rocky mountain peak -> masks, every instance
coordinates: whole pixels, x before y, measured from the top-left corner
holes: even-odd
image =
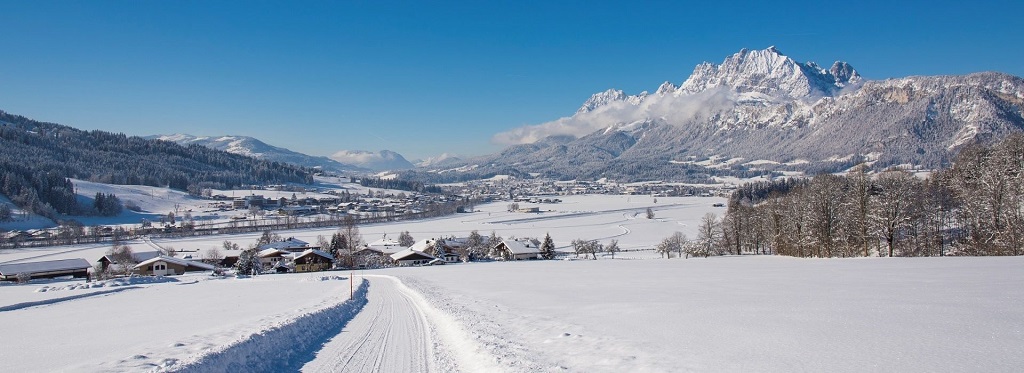
[[[860,80],[859,76],[848,64],[842,63],[833,66],[839,75],[826,71],[813,63],[802,64],[785,55],[775,47],[771,46],[763,50],[751,50],[743,49],[739,52],[728,57],[719,65],[704,63],[697,66],[692,74],[682,85],[680,90],[685,93],[692,94],[718,88],[726,88],[739,93],[756,93],[793,98],[809,98],[831,95],[853,79]]]
[[[656,94],[658,96],[663,96],[675,93],[678,89],[678,87],[672,83],[668,81],[666,81],[657,89]]]

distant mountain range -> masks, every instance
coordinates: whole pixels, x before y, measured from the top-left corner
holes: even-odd
[[[246,136],[196,136],[185,134],[175,134],[173,135],[157,135],[149,136],[145,138],[174,142],[186,146],[194,144],[214,149],[265,160],[286,163],[311,168],[315,168],[335,172],[364,172],[370,170],[356,165],[343,163],[323,156],[311,156],[287,149],[269,145],[258,139]]]
[[[742,50],[718,64],[701,63],[680,86],[666,81],[654,92],[628,95],[620,90],[609,90],[592,95],[572,116],[542,124],[520,128],[496,135],[494,141],[513,145],[497,154],[449,164],[447,169],[431,170],[434,180],[482,177],[499,173],[538,174],[558,178],[637,180],[705,180],[711,174],[747,174],[783,170],[818,172],[840,171],[862,162],[880,168],[904,164],[933,168],[947,165],[959,149],[974,142],[987,143],[1024,128],[1024,79],[994,71],[960,76],[920,76],[873,81],[865,79],[847,62],[836,62],[827,69],[812,62],[800,63],[772,47],[762,50]]]
[[[378,152],[374,152],[358,150],[343,150],[332,154],[331,158],[340,162],[357,165],[364,168],[376,171],[395,170],[405,170],[415,168],[416,166],[404,158],[401,154],[388,150],[383,150]]]
[[[281,162],[299,166],[337,172],[366,172],[410,170],[419,167],[442,167],[462,161],[456,156],[446,153],[439,156],[412,162],[397,152],[386,150],[376,152],[357,150],[344,150],[336,152],[329,157],[319,156],[312,156],[287,149],[270,145],[254,137],[233,135],[217,136],[197,136],[184,134],[146,136],[147,139],[170,141],[186,146],[194,144],[214,149],[265,160]]]

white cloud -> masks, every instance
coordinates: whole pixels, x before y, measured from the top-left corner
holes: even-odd
[[[568,135],[579,137],[619,124],[628,123],[646,119],[660,118],[670,124],[680,125],[704,119],[724,109],[732,109],[736,104],[736,94],[728,88],[720,88],[689,95],[677,95],[670,94],[663,96],[649,95],[636,106],[624,101],[617,101],[588,112],[536,125],[529,125],[496,134],[492,138],[492,142],[505,145],[532,143],[553,135]]]

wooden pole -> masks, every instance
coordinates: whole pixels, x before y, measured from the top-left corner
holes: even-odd
[[[354,296],[354,271],[352,271],[350,275],[350,298],[351,300]]]

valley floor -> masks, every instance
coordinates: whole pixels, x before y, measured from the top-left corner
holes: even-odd
[[[99,281],[33,281],[26,285],[0,283],[0,331],[9,344],[0,351],[0,360],[11,371],[233,371],[266,372],[286,371],[591,372],[768,372],[961,371],[1016,372],[1024,368],[1024,257],[802,259],[765,256],[660,259],[650,248],[676,230],[693,237],[702,215],[724,210],[712,206],[719,198],[658,198],[630,196],[577,196],[560,204],[544,205],[542,214],[508,213],[502,204],[480,205],[477,212],[427,220],[359,227],[368,241],[407,230],[418,239],[479,231],[503,236],[540,237],[549,232],[563,251],[572,239],[618,240],[624,250],[613,259],[466,263],[441,266],[220,278],[206,274]],[[93,263],[110,248],[107,244],[1,251],[0,263],[82,257]],[[245,247],[257,234],[129,243],[139,252],[172,245],[184,255],[199,255],[229,239]],[[278,232],[312,242],[333,230]],[[653,207],[656,219],[643,218],[646,207]]]
[[[1024,271],[1024,258],[806,259],[749,256],[690,259],[540,261],[464,264],[314,275],[267,275],[243,279],[197,276],[87,288],[60,282],[0,286],[0,324],[12,345],[0,351],[0,360],[17,371],[207,371],[243,369],[247,371],[478,371],[677,372],[681,371],[768,372],[817,371],[844,372],[883,371],[1019,371],[1024,365]],[[347,298],[354,274],[355,298]],[[46,301],[28,303],[34,294]]]

